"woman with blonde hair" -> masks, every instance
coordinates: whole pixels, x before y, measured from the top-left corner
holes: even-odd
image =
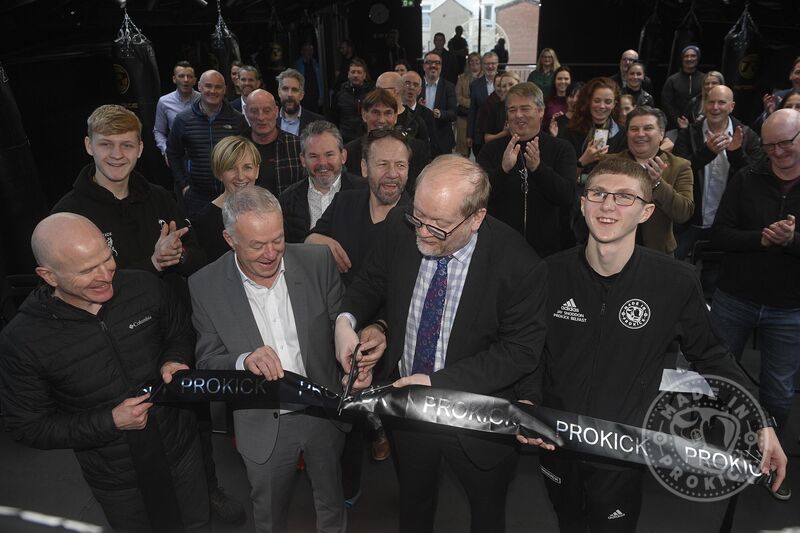
[[[468,56],[464,72],[459,75],[456,83],[457,109],[456,132],[456,152],[466,157],[469,156],[470,149],[467,142],[467,121],[469,113],[470,99],[470,84],[476,79],[483,75],[482,63],[480,54],[476,52],[472,52]]]
[[[541,52],[538,59],[535,70],[529,74],[527,81],[534,83],[539,86],[543,93],[545,99],[549,98],[553,87],[555,71],[561,66],[555,51],[551,48],[544,48]]]
[[[191,222],[197,239],[206,254],[207,261],[212,262],[219,258],[230,249],[222,234],[224,227],[222,219],[222,207],[228,194],[238,189],[254,185],[258,177],[261,160],[260,153],[254,144],[249,140],[241,136],[228,136],[219,141],[214,148],[211,155],[212,171],[215,177],[220,181],[224,191],[215,199],[199,214]]]
[[[703,77],[703,83],[702,92],[690,99],[685,110],[683,115],[677,119],[679,128],[683,129],[689,126],[689,124],[701,120],[704,116],[705,100],[709,92],[713,87],[726,84],[722,72],[714,71],[710,71]]]

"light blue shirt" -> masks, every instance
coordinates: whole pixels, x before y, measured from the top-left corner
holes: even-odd
[[[713,223],[723,194],[725,190],[730,169],[730,164],[727,158],[727,150],[722,150],[712,161],[703,168],[702,225],[703,228],[709,228]],[[711,133],[708,127],[707,119],[703,121],[702,129],[706,140]],[[726,132],[729,136],[733,136],[733,127],[732,122],[729,117]]]
[[[452,254],[452,259],[448,264],[446,293],[439,338],[435,356],[434,372],[444,368],[447,349],[449,339],[471,261],[477,242],[478,234],[474,233],[466,245]],[[398,364],[401,378],[412,374],[413,362],[416,345],[417,332],[419,328],[419,323],[428,289],[437,268],[437,257],[423,257],[413,291],[406,324],[403,356]]]
[[[438,79],[432,83],[426,80],[425,97],[425,106],[431,110],[435,109],[434,108],[435,100],[436,96],[436,92],[439,80]]]
[[[200,93],[194,89],[189,99],[183,100],[176,88],[176,90],[159,98],[157,105],[155,121],[153,132],[158,149],[164,154],[166,152],[168,135],[175,117],[177,114],[190,108],[192,104],[200,98]]]
[[[288,119],[285,117],[282,107],[279,112],[280,120],[279,126],[281,130],[292,135],[299,136],[300,134],[299,128],[300,124],[300,117],[302,113],[302,106],[298,111],[297,116],[293,119]]]

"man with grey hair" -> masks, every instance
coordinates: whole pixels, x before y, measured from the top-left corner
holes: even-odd
[[[377,240],[359,276],[348,288],[336,325],[337,357],[347,371],[351,366],[350,354],[358,341],[354,329],[370,321],[375,314],[382,311],[390,332],[382,363],[373,369],[378,380],[395,380],[395,387],[418,384],[514,399],[513,384],[536,368],[545,337],[544,301],[547,284],[546,266],[515,231],[486,214],[490,186],[486,174],[476,163],[457,155],[443,155],[427,166],[420,176],[411,208],[393,210],[386,218],[381,238]],[[391,419],[383,420],[392,434],[400,489],[399,532],[431,532],[433,527],[441,461],[445,459],[455,472],[469,499],[472,531],[505,531],[506,492],[515,471],[517,452],[510,443],[475,434],[445,432],[411,423],[390,427]],[[373,367],[382,354],[361,354],[358,386],[368,386],[372,380]]]
[[[740,171],[728,183],[719,205],[711,232],[712,246],[725,251],[711,311],[712,326],[719,337],[739,359],[745,344],[755,329],[758,335],[761,354],[761,371],[759,383],[759,399],[766,410],[775,418],[778,436],[785,443],[791,441],[787,429],[795,394],[795,384],[800,365],[798,350],[800,343],[800,279],[795,274],[800,266],[800,240],[797,236],[796,216],[800,211],[800,188],[796,187],[800,173],[800,113],[793,109],[781,109],[769,115],[762,128],[762,147],[767,157]],[[778,499],[787,500],[792,494],[787,482],[772,494]]]
[[[276,78],[278,86],[278,94],[281,106],[279,113],[279,128],[285,132],[297,136],[312,122],[325,118],[302,107],[301,102],[305,95],[304,91],[305,77],[299,71],[292,68],[288,68],[280,73]]]
[[[545,105],[541,89],[533,83],[525,82],[511,88],[506,97],[507,122],[510,130],[506,136],[488,142],[478,156],[477,161],[489,174],[492,185],[492,196],[489,207],[489,212],[521,233],[540,256],[544,257],[574,245],[568,216],[575,198],[576,155],[570,143],[562,139],[552,137],[540,127]]]
[[[169,383],[174,373],[190,367],[195,337],[183,306],[155,275],[139,270],[118,270],[111,250],[99,229],[88,218],[72,213],[55,213],[41,221],[34,230],[30,243],[38,264],[35,272],[45,283],[30,294],[0,336],[0,398],[4,411],[4,425],[14,439],[37,449],[73,449],[84,477],[112,528],[119,531],[180,531],[204,526],[209,520],[208,493],[194,414],[189,410],[153,404],[141,385],[156,379]]]
[[[334,196],[340,191],[367,187],[364,178],[348,172],[345,166],[348,154],[339,131],[334,124],[324,120],[319,120],[311,123],[304,129],[300,137],[301,150],[300,160],[309,177],[292,185],[281,193],[280,202],[283,210],[285,235],[286,241],[292,243],[302,242],[333,200]]]
[[[285,370],[301,375],[332,390],[341,389],[333,348],[332,324],[341,302],[343,288],[333,259],[327,247],[285,243],[280,203],[269,191],[254,185],[229,194],[223,206],[224,238],[233,249],[191,277],[189,283],[193,306],[193,322],[198,335],[196,354],[198,368],[218,370],[244,370],[271,381],[283,378]],[[285,531],[298,454],[302,452],[312,484],[318,532],[345,532],[346,520],[339,462],[345,435],[343,430],[321,413],[310,407],[305,409],[241,409],[234,411],[234,426],[238,450],[246,467],[253,503],[256,532]]]

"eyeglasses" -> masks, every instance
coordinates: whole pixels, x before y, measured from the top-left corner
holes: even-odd
[[[424,223],[410,212],[406,212],[405,215],[406,220],[416,229],[420,229],[424,225],[429,233],[438,240],[444,241],[451,235],[465,222],[475,213],[473,212],[468,215],[452,229],[449,232],[432,225]]]
[[[637,195],[629,193],[624,193],[620,192],[616,193],[608,192],[590,188],[585,190],[584,195],[588,201],[596,203],[603,203],[609,195],[613,198],[615,204],[619,206],[630,206],[634,204],[637,199],[646,204],[651,203]]]
[[[424,61],[425,66],[426,65],[441,65],[442,63],[441,61],[435,60],[428,60]]]
[[[791,139],[779,141],[775,143],[765,143],[761,145],[762,149],[766,152],[770,152],[774,151],[778,146],[783,150],[788,150],[792,145],[795,139],[800,135],[800,130]]]

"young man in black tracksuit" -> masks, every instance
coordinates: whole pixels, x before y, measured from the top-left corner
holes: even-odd
[[[675,363],[667,359],[668,346],[677,339],[684,354],[700,374],[723,376],[742,384],[746,378],[713,334],[698,280],[689,266],[635,244],[637,225],[647,220],[653,212],[651,182],[643,168],[634,162],[620,159],[601,162],[590,174],[580,206],[590,232],[587,244],[547,258],[550,275],[547,305],[548,329],[542,362],[537,372],[519,385],[519,397],[547,407],[641,427],[647,407],[658,393],[662,371]],[[558,517],[561,531],[635,531],[641,504],[642,468],[590,461],[571,453],[543,453],[541,463],[548,492]],[[785,473],[786,459],[772,427],[758,430],[765,438],[763,470],[765,465],[778,470],[777,486]],[[542,445],[540,440],[519,438],[523,442]]]

